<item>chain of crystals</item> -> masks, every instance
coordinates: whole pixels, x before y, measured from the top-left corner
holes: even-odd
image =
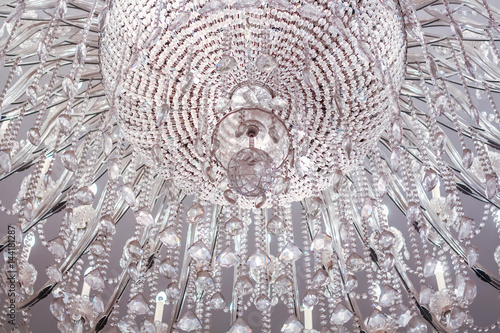
[[[381,281],[377,278],[372,261],[372,257],[369,244],[369,235],[368,224],[370,223],[370,219],[374,219],[373,213],[373,200],[369,196],[368,181],[362,169],[356,170],[354,175],[357,186],[357,190],[358,198],[365,198],[364,202],[359,202],[358,207],[361,207],[361,219],[359,227],[360,229],[360,235],[362,239],[364,268],[366,272],[367,281],[370,281],[368,289],[368,294],[370,295],[372,303],[375,307],[379,305],[379,298],[377,295],[377,291],[381,285]],[[366,209],[372,213],[366,214]]]
[[[2,168],[2,173],[6,173],[10,172],[11,164],[11,157],[13,154],[13,150],[17,149],[15,143],[15,139],[20,129],[22,121],[24,117],[26,110],[26,105],[22,105],[20,109],[19,113],[16,118],[10,121],[9,122],[7,127],[0,142],[0,152],[5,153],[0,157],[8,159],[7,163],[9,166],[5,171],[3,166]],[[2,161],[2,165],[5,165],[5,162]]]
[[[243,259],[248,257],[248,238],[247,227],[245,227],[244,231],[238,236],[239,240],[239,245],[240,249],[239,254],[240,260],[237,267],[237,271],[234,289],[238,282],[243,285],[247,283],[242,283],[239,281],[245,281],[248,277],[249,273],[249,269],[246,260]],[[237,317],[242,317],[246,307],[247,307],[244,303],[244,297],[247,292],[246,290],[242,292],[237,292],[236,307],[236,311]],[[241,218],[245,226],[249,226],[250,212],[247,210],[243,210],[241,213]]]
[[[288,263],[284,263],[282,272],[287,276],[291,283],[286,287],[288,287],[285,293],[285,298],[284,302],[288,309],[288,315],[294,315],[296,310],[295,307],[295,302],[299,302],[295,297],[294,289],[295,283],[294,284],[293,266],[296,263],[290,262]],[[291,205],[289,204],[284,207],[283,216],[283,220],[285,227],[284,237],[285,243],[284,241],[285,246],[290,243],[294,245],[293,228],[291,209]],[[283,247],[277,245],[281,248]]]
[[[423,272],[423,267],[419,248],[419,244],[416,230],[420,230],[424,222],[420,211],[420,203],[416,186],[416,181],[413,176],[413,172],[410,163],[410,158],[409,153],[403,149],[401,157],[401,172],[403,185],[406,191],[407,203],[406,217],[413,258],[415,265],[415,272],[421,285],[425,285],[426,281]]]
[[[493,111],[493,116],[496,118],[492,118],[491,121],[493,124],[493,120],[497,122],[498,123],[500,123],[500,115],[499,111],[495,102],[490,88],[486,82],[485,80],[483,83],[483,88],[486,92],[488,99],[488,100],[490,103],[491,108]]]
[[[471,156],[472,152],[467,147],[464,136],[463,130],[459,123],[457,114],[453,106],[451,97],[447,88],[445,81],[441,79],[440,81],[443,92],[444,90],[445,105],[449,107],[446,108],[447,113],[449,114],[451,118],[457,133],[462,149],[462,161],[470,153]],[[471,165],[465,165],[467,168]],[[470,157],[472,160],[472,156]]]
[[[450,26],[452,30],[455,34],[456,40],[458,41],[463,58],[465,67],[471,76],[471,77],[475,79],[475,71],[472,65],[471,60],[468,54],[465,49],[462,30],[460,26],[457,23],[453,16],[453,14],[449,4],[449,0],[443,0],[444,5],[447,13],[450,20]],[[465,90],[467,90],[466,86],[464,85]]]
[[[17,57],[14,61],[12,65],[6,80],[5,83],[4,87],[0,95],[0,118],[1,120],[2,111],[2,107],[6,94],[12,83],[15,74],[18,72],[19,66],[21,59],[20,57]],[[4,121],[2,118],[2,122]]]
[[[491,163],[488,152],[487,148],[487,144],[479,140],[477,132],[475,130],[471,130],[471,135],[477,154],[482,170],[485,175],[485,190],[487,198],[493,198],[498,191],[497,189],[498,185],[498,180]]]
[[[55,12],[52,14],[50,22],[45,32],[38,45],[37,52],[40,62],[36,72],[34,76],[30,86],[28,86],[26,93],[28,100],[30,104],[35,105],[37,101],[37,93],[40,79],[43,73],[49,52],[54,40],[55,34],[58,29],[60,25],[61,20],[63,17],[61,10],[65,13],[66,4],[65,0],[59,0],[57,4]]]

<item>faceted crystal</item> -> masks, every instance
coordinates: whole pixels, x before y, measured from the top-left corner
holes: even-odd
[[[202,240],[200,240],[191,245],[191,246],[188,251],[192,258],[198,261],[203,262],[208,262],[211,258],[211,254],[209,250]]]
[[[134,239],[130,241],[126,246],[127,251],[131,258],[136,260],[141,258],[139,257],[141,257],[143,253],[143,249],[141,245],[137,240]]]
[[[365,324],[369,331],[370,332],[386,332],[384,328],[385,328],[387,321],[387,317],[382,313],[379,310],[375,309],[369,317],[365,319]]]
[[[302,323],[298,320],[296,316],[292,315],[285,321],[285,322],[281,329],[281,333],[300,333],[303,331],[304,327]]]
[[[474,160],[474,156],[471,150],[469,149],[464,149],[463,151],[462,158],[462,162],[465,169],[469,169],[472,165]]]
[[[251,333],[252,331],[250,327],[248,325],[242,318],[238,318],[233,324],[227,333]]]
[[[84,279],[87,284],[93,289],[97,291],[102,291],[104,288],[104,280],[101,273],[99,268],[94,268],[89,272],[85,275]]]
[[[305,308],[312,308],[316,305],[317,305],[319,301],[319,297],[317,291],[315,290],[308,290],[305,294],[303,298],[303,304]]]
[[[71,118],[70,116],[66,114],[63,114],[58,117],[58,125],[60,130],[65,134],[69,134],[72,128]]]
[[[466,217],[462,217],[460,221],[459,234],[459,238],[460,240],[464,240],[471,237],[473,235],[475,224],[474,220],[470,218]]]
[[[319,288],[325,285],[328,281],[329,277],[327,272],[322,268],[319,268],[315,273],[312,278],[312,286],[315,288]]]
[[[198,223],[203,217],[204,211],[202,206],[198,203],[194,203],[188,210],[186,214],[187,216],[188,221],[191,223]]]
[[[32,145],[37,146],[41,143],[41,138],[39,130],[37,128],[33,128],[29,130],[27,134],[28,139]]]
[[[180,28],[186,24],[189,20],[191,15],[191,11],[177,11],[177,14],[173,21],[172,21],[168,27],[168,30],[174,31]]]
[[[56,298],[51,302],[50,306],[50,310],[54,317],[59,321],[63,321],[66,315],[65,306],[62,298]]]
[[[178,328],[184,331],[189,332],[197,330],[202,329],[202,326],[199,320],[191,310],[188,310],[179,320],[177,324]]]
[[[339,303],[334,309],[330,318],[330,322],[334,325],[339,325],[339,326],[343,325],[349,321],[353,316],[352,312],[348,309],[341,303]]]
[[[73,172],[77,170],[78,164],[78,162],[75,153],[71,150],[66,150],[63,154],[61,158],[61,160],[63,164],[66,169]]]
[[[215,292],[210,299],[209,304],[210,305],[212,309],[220,310],[225,308],[226,305],[225,300],[223,296],[220,292]]]
[[[249,277],[247,276],[242,276],[238,277],[235,283],[234,290],[241,296],[249,294],[253,289],[253,284]]]
[[[400,303],[397,307],[396,313],[397,323],[398,324],[400,328],[402,328],[406,327],[412,318],[412,313],[410,309],[404,305]]]
[[[175,228],[172,226],[170,226],[166,228],[160,233],[160,239],[163,244],[168,248],[170,248],[174,249],[179,247],[180,245],[180,238],[177,236]]]
[[[82,205],[91,205],[94,199],[94,194],[90,188],[91,187],[85,186],[84,186],[77,191],[75,195],[76,200]]]
[[[165,258],[159,265],[159,272],[165,276],[167,278],[171,279],[177,276],[178,271],[175,267],[171,258]]]
[[[233,57],[226,55],[225,54],[217,64],[217,70],[222,73],[225,73],[229,71],[237,65],[236,61]]]
[[[497,264],[499,268],[499,272],[500,270],[500,244],[496,249],[494,253],[494,257],[495,261]]]
[[[395,236],[392,232],[386,229],[382,231],[379,237],[379,246],[383,249],[387,249],[394,245],[395,241],[396,241]]]
[[[292,282],[288,276],[284,274],[281,274],[276,280],[274,284],[274,290],[278,295],[282,295],[287,292],[292,285]]]
[[[357,288],[358,284],[358,282],[355,276],[351,274],[348,274],[345,280],[345,292],[348,293],[352,292],[353,291]]]
[[[269,233],[275,235],[279,235],[283,233],[286,227],[282,218],[281,219],[278,215],[274,215],[268,222],[267,225],[267,229]]]
[[[251,270],[252,269],[257,269],[261,268],[266,267],[270,260],[269,260],[268,256],[264,252],[259,249],[257,249],[248,259],[247,263],[249,264]]]
[[[328,235],[326,234],[322,231],[318,231],[314,237],[311,243],[310,250],[316,252],[316,253],[320,253],[326,250],[331,249],[331,244],[332,238]]]
[[[256,62],[256,67],[261,71],[266,72],[270,72],[277,67],[278,63],[277,65],[276,59],[272,56],[265,54],[260,56],[259,56]]]
[[[131,312],[136,315],[142,315],[146,314],[149,310],[149,307],[146,300],[143,295],[139,293],[129,300],[128,307]]]
[[[258,310],[262,312],[270,310],[272,305],[271,306],[271,302],[268,296],[264,294],[260,294],[255,300],[255,305]]]
[[[128,205],[132,207],[135,206],[136,202],[136,198],[134,193],[132,189],[132,185],[130,184],[124,184],[121,188],[121,193],[123,197],[123,198],[127,203]]]
[[[426,171],[423,178],[422,183],[423,186],[426,191],[431,191],[435,188],[438,183],[438,177],[437,173],[433,170],[426,170]]]
[[[226,222],[224,227],[229,236],[236,236],[240,234],[244,229],[244,225],[242,221],[236,217],[232,217]]]
[[[10,152],[6,150],[0,150],[0,171],[2,171],[6,173],[10,172],[11,170],[12,165],[11,162]]]
[[[380,306],[384,307],[388,307],[392,305],[394,302],[398,294],[396,290],[392,287],[388,285],[383,285],[381,289],[381,293],[380,295],[379,302]]]
[[[66,255],[66,251],[63,240],[59,237],[55,238],[49,242],[48,246],[48,250],[54,255],[56,259],[61,259],[65,257]]]
[[[432,288],[426,285],[422,285],[420,290],[419,299],[420,304],[424,305],[429,304],[434,292]]]
[[[48,266],[46,270],[46,273],[50,280],[54,282],[60,282],[62,279],[62,274],[56,264],[55,264]]]
[[[150,209],[146,207],[144,207],[134,212],[135,220],[136,218],[137,223],[145,227],[149,227],[153,226],[155,222]]]
[[[284,248],[282,250],[280,254],[279,259],[285,262],[290,263],[297,261],[302,255],[302,251],[294,244],[290,242],[288,242]]]
[[[458,329],[464,325],[467,319],[467,315],[466,311],[462,308],[458,306],[453,306],[449,315],[448,324],[452,329]]]
[[[426,333],[428,330],[428,328],[426,324],[422,319],[418,317],[415,317],[411,319],[408,325],[407,330],[408,333]]]
[[[467,259],[469,266],[470,266],[472,267],[476,265],[479,255],[479,252],[477,248],[471,245],[468,245],[466,249]]]
[[[435,273],[436,267],[438,263],[437,259],[434,258],[434,257],[427,255],[425,259],[424,268],[424,276],[426,277],[430,277],[434,275]]]
[[[215,285],[214,282],[212,275],[209,272],[205,271],[199,271],[197,275],[196,280],[196,284],[198,288],[204,291],[209,291],[213,289]]]
[[[364,269],[365,265],[363,258],[358,254],[357,253],[353,253],[347,258],[346,262],[348,269],[349,269],[353,272],[358,272]]]
[[[217,259],[217,262],[223,267],[231,267],[235,265],[239,260],[238,256],[234,253],[230,247],[226,247],[221,253]]]
[[[179,288],[178,284],[176,282],[172,282],[168,284],[166,289],[165,291],[167,298],[167,300],[172,301],[174,301],[180,299],[181,295],[181,291]]]

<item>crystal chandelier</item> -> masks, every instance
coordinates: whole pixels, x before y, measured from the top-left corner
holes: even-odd
[[[362,333],[499,331],[498,298],[489,315],[476,311],[484,306],[477,294],[497,294],[500,289],[500,195],[498,190],[500,101],[500,11],[487,0],[200,0],[194,1],[8,0],[0,3],[0,63],[2,67],[0,105],[0,207],[3,222],[0,248],[2,252],[0,332],[40,332],[35,314],[44,305],[50,309],[60,332],[268,332],[299,333],[357,332]]]

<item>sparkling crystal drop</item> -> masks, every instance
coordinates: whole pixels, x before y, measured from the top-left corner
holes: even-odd
[[[246,295],[252,292],[253,288],[253,284],[252,282],[248,276],[241,276],[239,277],[238,277],[235,283],[235,287],[234,288],[237,293],[241,296]]]
[[[496,175],[494,174],[489,174],[487,175],[486,176],[486,193],[487,197],[491,199],[492,198],[497,194],[498,183],[498,179]]]
[[[250,327],[248,325],[242,318],[238,318],[233,324],[229,330],[228,333],[251,333],[252,331]]]
[[[109,215],[105,215],[101,217],[100,224],[100,228],[104,233],[108,235],[112,235],[115,234],[116,230],[116,228],[113,222],[113,220],[111,216]]]
[[[5,150],[0,150],[0,171],[2,171],[6,173],[9,173],[11,170],[12,165],[11,162],[10,152]]]
[[[27,136],[27,137],[29,141],[32,145],[36,146],[40,145],[41,141],[41,138],[39,130],[36,128],[32,128],[28,131]]]
[[[275,215],[268,221],[267,225],[267,229],[269,233],[275,235],[279,235],[283,233],[286,227],[284,223],[283,219],[276,215]]]
[[[170,279],[174,278],[177,274],[178,270],[175,267],[172,261],[173,260],[169,258],[165,258],[159,265],[159,272],[165,276],[166,278]]]
[[[231,236],[236,236],[240,234],[241,234],[244,229],[244,225],[242,221],[236,217],[232,217],[226,222],[224,227],[226,232]]]
[[[469,169],[472,165],[474,158],[474,156],[471,150],[469,149],[464,149],[463,151],[462,158],[462,162],[465,169]]]
[[[78,167],[78,163],[77,158],[73,150],[68,150],[63,153],[61,160],[65,168],[70,171],[74,172],[76,171]]]
[[[281,274],[276,280],[274,284],[274,290],[278,295],[282,295],[287,292],[290,287],[292,286],[292,282],[288,276],[284,274]]]
[[[84,186],[77,191],[75,195],[76,200],[82,205],[91,205],[94,199],[94,194],[90,188],[91,187],[85,186]]]
[[[123,197],[123,198],[127,203],[128,205],[132,207],[135,206],[136,202],[136,198],[132,188],[132,185],[130,184],[124,184],[121,188],[121,193]]]
[[[315,288],[319,288],[327,284],[329,277],[327,272],[323,268],[319,268],[315,273],[312,278],[312,286]]]
[[[357,253],[353,253],[347,258],[346,262],[348,269],[349,269],[353,272],[358,272],[364,269],[365,265],[363,258],[358,254]]]
[[[201,262],[205,262],[209,261],[211,257],[211,253],[202,240],[200,240],[191,245],[191,246],[188,251],[192,258],[196,260]]]
[[[104,280],[100,271],[98,268],[94,268],[96,269],[93,269],[85,275],[84,279],[87,284],[93,289],[97,291],[102,291],[104,288]]]
[[[395,289],[388,285],[383,285],[381,289],[381,293],[380,295],[379,302],[380,306],[384,307],[388,307],[392,305],[394,302],[396,298],[398,293]]]
[[[35,86],[34,85],[30,85],[27,89],[26,94],[28,101],[31,105],[35,105],[37,102],[37,91]]]
[[[136,295],[129,301],[128,306],[129,310],[134,314],[138,315],[142,315],[146,314],[149,310],[149,307],[146,300],[143,295],[139,293],[139,294]]]
[[[230,247],[226,247],[221,253],[217,259],[217,262],[223,267],[231,267],[238,263],[239,259],[237,255],[232,251]]]
[[[365,319],[365,324],[367,328],[370,332],[385,332],[385,325],[386,327],[387,318],[383,313],[376,309],[375,309],[369,317]]]
[[[312,308],[316,305],[318,304],[319,300],[318,292],[315,290],[308,290],[304,295],[303,300],[303,304],[305,308]]]
[[[322,231],[318,231],[314,237],[311,243],[310,250],[315,252],[317,253],[321,253],[326,250],[331,249],[331,244],[332,238],[328,235],[326,234]]]
[[[345,292],[348,293],[352,292],[353,291],[357,288],[358,284],[358,282],[355,276],[351,274],[348,274],[345,280]]]
[[[217,64],[217,70],[222,73],[226,73],[228,72],[237,65],[237,64],[236,60],[232,57],[227,55],[223,55],[221,59]]]
[[[434,257],[427,255],[425,259],[424,268],[424,276],[426,277],[430,277],[434,275],[435,273],[436,267],[438,263],[437,259],[434,258]]]
[[[202,329],[202,326],[199,320],[194,313],[190,310],[188,310],[179,320],[177,324],[177,327],[184,331],[189,332],[197,330]]]
[[[47,267],[46,272],[47,275],[51,281],[56,282],[60,282],[62,279],[62,274],[56,264],[54,264],[52,265]]]
[[[266,72],[270,72],[276,68],[278,64],[275,58],[272,56],[265,54],[260,56],[259,56],[256,62],[256,67],[261,71]]]
[[[146,207],[143,207],[138,210],[134,212],[135,220],[136,218],[137,223],[145,227],[149,227],[153,226],[155,222],[150,209]]]
[[[467,259],[469,266],[473,267],[474,266],[476,265],[479,255],[479,253],[478,249],[473,246],[469,245],[466,250],[467,252]]]
[[[60,130],[65,134],[69,134],[72,128],[71,118],[70,116],[66,114],[63,114],[58,117],[58,125]]]
[[[63,321],[66,315],[65,306],[62,298],[55,298],[51,303],[49,308],[54,317],[59,321]]]
[[[302,255],[302,251],[294,244],[292,242],[288,242],[284,248],[282,250],[280,254],[279,259],[285,262],[290,263],[297,261]]]
[[[48,246],[48,250],[54,255],[56,259],[61,259],[65,257],[66,255],[66,251],[63,240],[59,237],[55,238],[49,242]]]
[[[423,186],[426,191],[432,191],[432,189],[434,189],[438,183],[438,177],[437,173],[433,170],[426,170],[426,171],[423,178],[422,183]]]
[[[202,206],[198,203],[194,203],[188,210],[186,214],[187,216],[188,221],[191,223],[196,223],[200,221],[203,217],[204,211]]]
[[[138,240],[134,239],[130,241],[126,246],[127,253],[129,254],[132,259],[140,259],[143,253],[143,249],[141,245]]]
[[[469,238],[474,235],[473,234],[475,230],[475,223],[473,219],[466,217],[462,217],[460,221],[459,232],[459,238],[460,240],[464,240]]]
[[[410,309],[403,304],[399,304],[397,307],[396,313],[397,323],[400,328],[402,328],[406,327],[412,318],[412,313]]]
[[[215,285],[214,282],[212,275],[206,271],[199,271],[196,278],[196,283],[198,287],[202,290],[207,291],[213,290]]]
[[[352,312],[348,309],[341,303],[339,303],[334,309],[330,318],[330,322],[334,325],[343,325],[349,321],[353,316]]]
[[[174,31],[177,30],[186,24],[189,20],[191,15],[191,11],[179,11],[178,10],[177,15],[173,21],[172,21],[168,27],[168,30]]]
[[[494,257],[495,261],[497,264],[499,268],[499,272],[500,270],[500,244],[496,249],[494,253]]]
[[[217,293],[214,293],[209,302],[210,305],[212,309],[220,310],[225,308],[226,304],[225,300],[223,296],[220,292],[215,292]]]
[[[282,327],[280,332],[285,333],[300,333],[303,331],[304,327],[302,323],[298,320],[296,316],[292,315],[287,319]]]
[[[170,282],[165,291],[167,296],[167,300],[174,301],[180,299],[181,295],[182,296],[180,288],[179,290],[179,285],[175,282]]]
[[[68,99],[73,99],[77,93],[77,87],[72,77],[68,76],[66,76],[63,80],[62,85],[63,91]]]
[[[180,245],[180,239],[177,235],[174,226],[170,226],[166,228],[160,233],[160,239],[164,245],[168,248],[170,248],[174,249],[179,247]]]
[[[451,310],[449,317],[448,324],[452,329],[458,329],[464,325],[467,319],[467,314],[464,309],[458,306],[454,306]]]
[[[267,295],[263,294],[260,294],[255,300],[255,305],[258,310],[262,312],[264,312],[270,310],[272,305],[271,302],[271,301]]]
[[[251,270],[252,269],[257,269],[261,268],[266,267],[270,260],[269,260],[268,256],[264,252],[259,249],[257,249],[248,259],[247,263],[249,264]]]
[[[87,55],[87,49],[86,45],[82,42],[76,46],[76,49],[75,56],[77,63],[81,66],[83,66],[85,62],[85,59]]]
[[[407,329],[407,332],[410,333],[426,333],[428,330],[426,323],[420,318],[418,317],[413,317],[409,322]]]

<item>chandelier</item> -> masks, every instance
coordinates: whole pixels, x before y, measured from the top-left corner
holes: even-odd
[[[322,332],[480,332],[499,331],[498,300],[486,315],[479,294],[497,294],[500,289],[500,200],[498,176],[500,169],[500,114],[497,106],[500,101],[500,11],[487,0],[140,0],[118,1],[88,0],[7,0],[0,3],[0,64],[2,68],[0,102],[0,207],[3,221],[0,242],[2,255],[0,332],[40,332],[43,321],[34,319],[43,306],[56,319],[49,331],[70,332],[224,332],[237,333],[262,332],[305,333]]]

